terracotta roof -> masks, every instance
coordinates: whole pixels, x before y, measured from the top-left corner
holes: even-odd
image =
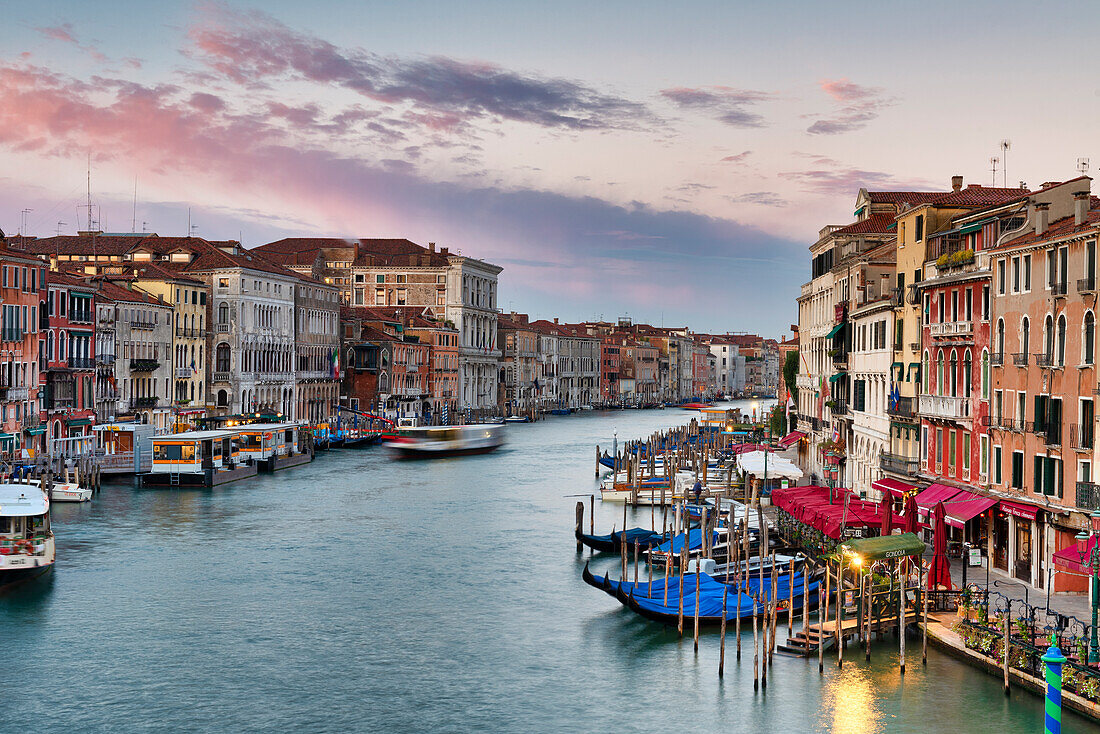
[[[120,263],[111,263],[108,267],[121,267],[123,275],[142,280],[158,280],[188,283],[202,286],[205,282],[186,274],[176,263],[174,267],[165,262],[127,261]]]
[[[426,257],[425,266],[443,267],[448,264],[448,255],[441,251],[432,251],[407,239],[367,238],[352,240],[337,238],[285,238],[278,241],[259,246],[253,249],[265,255],[272,253],[283,263],[303,264],[312,263],[323,250],[349,250],[339,255],[342,260],[350,260],[359,266],[422,266],[419,261]]]
[[[841,235],[870,234],[885,234],[890,233],[894,226],[895,222],[895,215],[876,213],[865,219],[840,228],[832,232],[830,236]]]
[[[868,191],[867,194],[872,203],[908,204],[913,205],[924,203],[931,201],[937,197],[942,196],[944,192],[934,192],[926,191],[922,192],[912,191]]]
[[[151,237],[147,235],[116,236],[115,235],[65,235],[42,238],[23,238],[21,244],[27,253],[42,256],[48,256],[56,254],[81,255],[120,256],[130,251],[134,246]]]
[[[1026,234],[1011,240],[993,249],[1001,250],[1019,247],[1047,241],[1071,235],[1075,233],[1097,228],[1100,224],[1100,210],[1093,208],[1087,215],[1083,224],[1076,225],[1074,216],[1067,216],[1050,223],[1042,235],[1036,235],[1033,229]]]
[[[51,286],[55,285],[68,287],[85,289],[91,291],[95,291],[95,286],[90,284],[85,280],[60,271],[52,270],[47,273],[47,284]]]
[[[1011,188],[996,188],[971,184],[957,192],[952,192],[945,194],[928,203],[943,207],[960,206],[984,206],[1004,204],[1027,196],[1032,192],[1017,187]]]

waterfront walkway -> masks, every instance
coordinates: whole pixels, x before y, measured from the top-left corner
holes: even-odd
[[[1014,600],[1025,601],[1033,606],[1048,607],[1047,590],[1034,587],[993,567],[988,574],[988,586],[990,591],[1000,593]],[[1091,606],[1089,594],[1050,593],[1049,598],[1049,610],[1060,614],[1074,616],[1087,623],[1091,620]],[[985,565],[981,567],[967,567],[967,584],[975,584],[983,590],[987,585],[987,571]],[[961,559],[951,559],[951,577],[956,586],[962,586],[963,568]],[[926,554],[926,560],[931,561],[931,554]]]

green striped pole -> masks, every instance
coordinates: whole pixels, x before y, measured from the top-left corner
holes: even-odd
[[[1045,664],[1045,674],[1047,686],[1045,705],[1045,734],[1061,734],[1062,684],[1062,666],[1067,660],[1058,648],[1052,634],[1050,647],[1041,659]]]

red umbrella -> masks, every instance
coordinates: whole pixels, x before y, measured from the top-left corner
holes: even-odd
[[[945,512],[942,502],[938,502],[933,510],[934,528],[934,537],[933,544],[934,550],[932,564],[928,577],[928,590],[934,590],[940,586],[949,589],[954,588],[951,581],[949,563],[946,552],[947,546]]]
[[[917,494],[913,493],[907,497],[905,505],[905,520],[904,531],[920,535],[920,524],[918,516],[918,509],[915,498]]]
[[[893,492],[888,488],[884,488],[881,501],[882,518],[881,525],[881,535],[886,536],[891,535],[893,530]]]

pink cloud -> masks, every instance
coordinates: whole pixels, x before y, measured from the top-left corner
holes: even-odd
[[[35,29],[42,35],[50,39],[66,43],[77,44],[78,42],[73,32],[72,25],[68,23],[65,23],[60,25],[51,27],[42,27]]]
[[[819,83],[822,90],[840,106],[833,114],[821,116],[807,129],[808,133],[815,135],[834,135],[860,130],[879,116],[884,109],[897,103],[896,98],[887,96],[882,88],[862,86],[843,78],[838,80],[823,80]]]

